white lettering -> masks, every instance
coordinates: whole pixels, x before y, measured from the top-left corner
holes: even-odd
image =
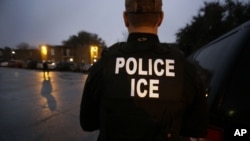
[[[129,75],[132,75],[136,73],[137,68],[137,64],[136,59],[131,57],[132,58],[128,58],[126,65],[126,70]],[[132,69],[129,68],[132,66]]]
[[[247,133],[247,130],[245,129],[236,129],[235,134],[234,132],[234,136],[245,136],[243,135]]]
[[[152,75],[152,70],[153,72],[152,67],[152,59],[149,59],[148,62],[148,75]]]
[[[159,98],[159,92],[158,94],[159,89],[158,84],[159,86],[159,80],[150,80],[150,87],[149,91],[150,89],[149,96],[149,97],[154,98]]]
[[[144,86],[148,85],[146,80],[144,79],[140,79],[137,84],[137,93],[140,98],[142,98],[146,97],[146,96],[148,92],[149,91],[145,90],[143,92],[141,91],[142,87],[141,89],[142,83]]]
[[[241,129],[242,136],[247,133],[247,130],[245,129]]]
[[[125,63],[125,59],[123,58],[117,58],[116,61],[116,65],[115,74],[119,74],[119,68],[120,68],[124,67]]]
[[[175,60],[167,59],[165,61],[161,59],[157,59],[153,61],[152,59],[148,59],[148,64],[147,69],[143,69],[143,59],[141,58],[140,57],[137,61],[136,58],[131,57],[126,60],[125,59],[125,58],[120,57],[116,59],[116,61],[115,74],[119,74],[120,70],[121,69],[125,67],[126,71],[128,75],[134,75],[136,74],[145,76],[146,75],[153,75],[153,72],[156,76],[160,76],[159,77],[164,75],[168,77],[175,77],[175,71],[174,73],[175,67]]]
[[[159,98],[159,80],[149,80],[149,84],[148,81],[145,79],[139,79],[136,83],[136,80],[135,79],[131,79],[131,97],[133,97],[137,94],[139,98],[145,98],[148,94],[149,98]],[[144,89],[142,88],[145,87]],[[135,88],[136,86],[136,90]]]
[[[149,73],[147,71],[143,70],[143,61],[140,57],[139,62],[139,75],[147,75]]]
[[[236,129],[235,134],[234,132],[234,136],[241,136],[241,134],[239,130],[240,129]]]
[[[149,62],[144,62],[143,58],[135,59],[137,58],[131,57],[126,59],[122,57],[121,57],[116,58],[115,74],[120,74],[121,70],[126,71],[128,75],[146,76],[150,76],[154,75],[160,77],[165,75],[167,77],[175,77],[175,60],[169,59],[164,59],[166,60],[161,59],[157,59],[153,60],[154,59],[150,59],[146,60]],[[143,79],[145,78],[138,79],[132,78],[131,81],[131,87],[130,96],[133,97],[137,96],[140,98],[144,98],[147,96],[150,98],[158,98],[160,97],[159,92],[159,88],[160,80],[158,79]],[[238,132],[236,130],[235,134],[237,135]],[[241,131],[246,134],[246,131]]]
[[[159,70],[158,69],[158,65],[161,64],[159,65],[164,65],[164,61],[160,59],[156,59],[158,60],[155,60],[154,65],[154,70],[156,75],[159,76],[163,76],[164,72],[164,70],[163,69]]]
[[[131,97],[134,97],[135,95],[135,79],[131,79]]]
[[[175,69],[174,63],[175,65],[175,60],[171,60],[167,59],[166,62],[166,76],[175,77],[175,72],[172,72],[170,71]]]

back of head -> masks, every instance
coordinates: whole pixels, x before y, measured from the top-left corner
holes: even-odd
[[[154,13],[161,12],[162,10],[162,0],[125,0],[125,2],[126,12],[133,13]]]
[[[125,7],[126,11],[125,12],[127,13],[129,22],[135,27],[144,26],[155,26],[162,13],[162,0],[125,0]]]

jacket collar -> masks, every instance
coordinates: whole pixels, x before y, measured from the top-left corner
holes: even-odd
[[[163,45],[160,42],[157,35],[156,34],[142,33],[130,33],[126,44],[125,42],[119,50],[125,53],[136,53],[141,52],[139,53],[146,52],[150,51],[151,53],[164,54],[167,52],[169,52],[168,47],[165,46],[169,46],[167,44]]]
[[[156,34],[144,33],[130,33],[128,37],[127,43],[138,44],[156,44],[160,43],[157,35]]]

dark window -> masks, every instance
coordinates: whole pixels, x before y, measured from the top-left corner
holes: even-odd
[[[241,54],[238,61],[230,75],[229,79],[228,84],[226,87],[225,95],[223,104],[221,109],[223,114],[227,117],[234,119],[238,121],[245,122],[249,121],[250,117],[250,42],[244,49]]]

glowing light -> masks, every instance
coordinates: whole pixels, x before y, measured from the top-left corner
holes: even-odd
[[[41,48],[41,52],[43,55],[47,55],[47,46],[43,45]]]
[[[229,110],[228,113],[229,116],[234,116],[236,112],[235,110]]]
[[[208,94],[207,92],[205,95],[205,96],[207,99],[209,95]]]
[[[98,54],[98,46],[90,46],[90,50],[91,64],[92,64],[96,62],[97,62]]]

